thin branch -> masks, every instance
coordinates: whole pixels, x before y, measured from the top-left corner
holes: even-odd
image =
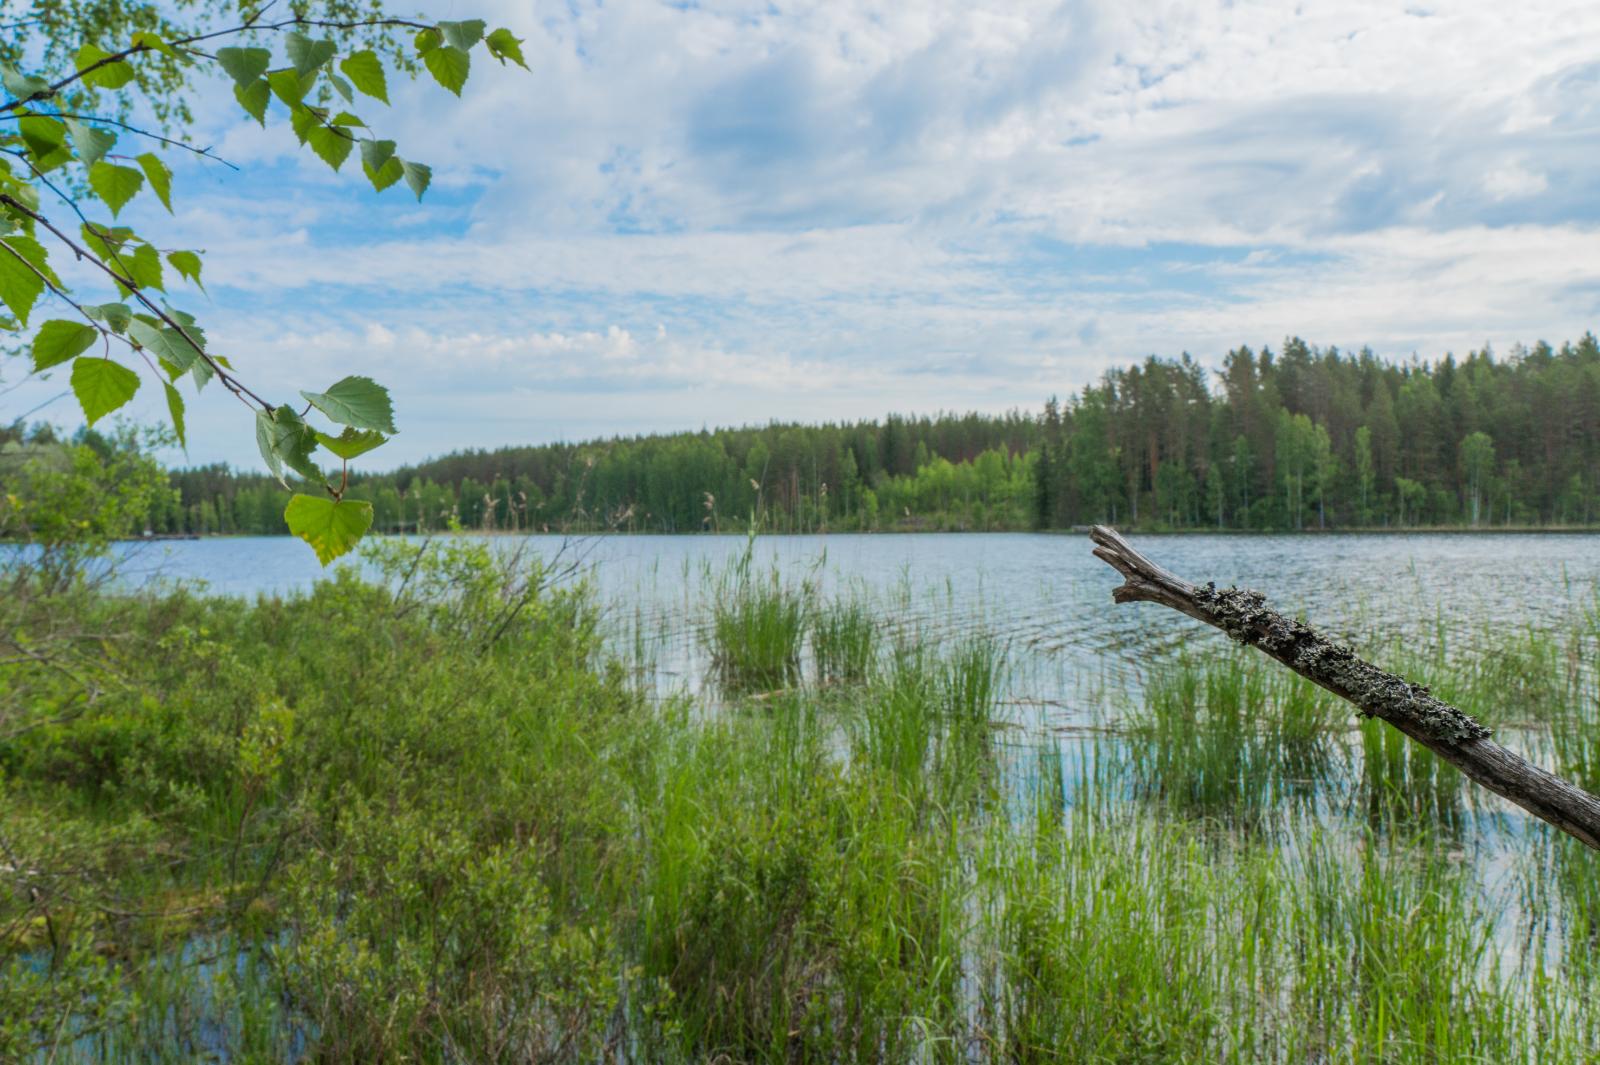
[[[165,136],[114,118],[59,111],[51,112],[41,111],[31,112],[0,114],[0,120],[17,120],[34,115],[41,117],[86,121],[109,125],[156,141],[163,144],[181,149],[239,171],[239,167],[213,154],[210,146],[199,148],[186,142]]]
[[[131,277],[120,274],[91,251],[70,238],[43,216],[6,194],[0,194],[0,202],[22,213],[44,227],[70,248],[80,259],[89,261],[131,294],[140,304],[185,340],[214,373],[227,389],[248,406],[247,397],[269,413],[274,406],[262,399],[218,363],[189,333],[185,327],[149,298]]]
[[[1473,780],[1589,846],[1600,851],[1600,798],[1537,766],[1490,739],[1491,730],[1457,708],[1437,699],[1430,691],[1358,658],[1350,647],[1334,642],[1306,625],[1267,608],[1261,593],[1234,588],[1218,591],[1212,583],[1199,587],[1173,574],[1148,559],[1111,528],[1095,525],[1090,532],[1095,555],[1123,575],[1125,582],[1113,591],[1114,602],[1154,602],[1221,629],[1237,641],[1253,646],[1313,682],[1355,705],[1364,716],[1380,718],[1456,767]]]

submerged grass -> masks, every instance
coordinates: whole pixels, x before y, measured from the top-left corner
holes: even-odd
[[[1477,808],[1460,782],[1306,684],[1243,655],[1171,662],[1153,673],[1124,731],[1063,740],[1003,727],[1008,651],[983,637],[885,639],[870,610],[745,571],[712,606],[709,645],[733,703],[709,715],[690,697],[647,698],[630,670],[603,657],[585,592],[543,589],[509,620],[488,553],[422,559],[433,584],[426,595],[339,578],[302,597],[246,603],[185,597],[40,601],[29,609],[76,612],[82,631],[107,633],[119,680],[87,704],[69,678],[33,666],[0,674],[0,841],[0,1059],[9,1061],[628,1062],[1592,1062],[1600,1052],[1600,864],[1580,846],[1497,810],[1507,829],[1464,823]],[[1593,673],[1582,671],[1546,709],[1552,755],[1579,777],[1599,769]],[[800,686],[808,645],[819,684]]]

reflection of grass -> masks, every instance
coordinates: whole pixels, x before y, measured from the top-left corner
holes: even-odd
[[[1600,1041],[1600,863],[1537,826],[1495,836],[1464,815],[1466,789],[1380,725],[1352,731],[1349,709],[1257,657],[1241,654],[1156,668],[1126,734],[1052,740],[996,728],[1007,653],[991,639],[900,636],[879,646],[877,618],[759,577],[710,609],[771,621],[727,630],[728,660],[777,664],[735,672],[765,694],[718,712],[639,697],[627,669],[603,664],[582,594],[543,593],[487,645],[459,641],[447,598],[421,610],[345,578],[288,602],[57,602],[100,631],[136,632],[122,688],[63,718],[69,680],[45,669],[0,676],[50,719],[0,740],[0,880],[0,1059],[72,1061],[260,1060],[909,1062],[1204,1061],[1590,1062]],[[1598,710],[1592,674],[1561,699],[1551,751],[1575,775],[1595,773]],[[807,627],[825,686],[796,686]],[[153,914],[176,898],[196,905],[180,926]],[[1474,864],[1474,839],[1513,858]]]

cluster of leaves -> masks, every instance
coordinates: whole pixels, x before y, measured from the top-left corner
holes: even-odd
[[[143,377],[114,356],[132,354],[161,383],[178,441],[186,445],[184,381],[198,393],[214,381],[252,412],[262,459],[286,489],[290,472],[315,487],[290,499],[284,518],[326,564],[348,551],[372,524],[371,504],[345,497],[351,460],[380,446],[397,431],[388,390],[368,377],[349,376],[289,403],[274,403],[249,388],[225,355],[210,348],[200,322],[168,301],[171,279],[202,287],[203,258],[195,249],[169,248],[115,220],[146,189],[171,213],[174,173],[157,151],[119,152],[125,142],[167,146],[214,161],[208,150],[134,126],[128,94],[142,88],[142,67],[160,72],[164,89],[206,89],[198,75],[212,68],[227,76],[240,108],[265,127],[276,99],[298,141],[337,171],[358,148],[363,173],[378,192],[403,180],[420,200],[432,180],[429,166],[400,156],[395,141],[381,138],[352,110],[359,96],[389,104],[388,71],[409,69],[389,52],[345,45],[375,31],[412,31],[411,53],[441,86],[459,96],[479,45],[494,59],[526,67],[517,37],[477,20],[424,23],[376,16],[346,22],[298,15],[268,24],[257,15],[229,28],[169,39],[153,29],[137,29],[111,49],[87,41],[72,56],[72,71],[53,78],[34,76],[0,62],[5,95],[0,117],[0,330],[31,334],[32,371],[43,374],[67,366],[71,388],[90,424],[125,406],[140,389]],[[88,265],[116,296],[109,302],[82,302],[64,282],[53,264],[70,257]],[[77,313],[77,317],[30,322],[47,294]],[[324,430],[307,419],[313,410],[333,425]],[[340,463],[337,478],[323,469],[329,455]],[[71,223],[51,215],[59,207],[73,215]]]

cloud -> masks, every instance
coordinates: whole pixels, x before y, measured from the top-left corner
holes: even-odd
[[[435,167],[435,187],[420,207],[397,188],[379,196],[299,150],[281,122],[262,132],[224,103],[200,111],[206,134],[244,174],[182,164],[174,220],[151,213],[134,221],[208,253],[206,297],[177,295],[265,386],[290,394],[343,372],[369,372],[392,385],[408,419],[397,457],[585,431],[620,432],[793,417],[855,417],[909,409],[1033,406],[1131,358],[1277,341],[1287,334],[1401,355],[1581,334],[1600,313],[1600,62],[1600,10],[1589,5],[1460,3],[1423,11],[1367,0],[1318,5],[1020,0],[1002,4],[709,3],[677,6],[630,0],[550,6],[487,0],[473,10],[523,36],[532,74],[477,58],[461,102],[426,83],[394,86],[394,107],[361,109],[376,131]],[[250,437],[196,432],[196,456],[251,462]]]

